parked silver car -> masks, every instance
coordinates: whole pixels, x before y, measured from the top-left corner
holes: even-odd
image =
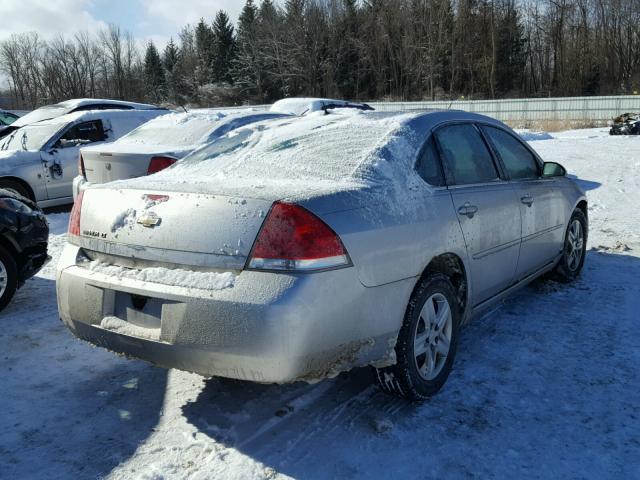
[[[44,120],[19,128],[0,140],[0,188],[8,189],[37,202],[41,208],[67,204],[73,202],[72,185],[78,169],[79,150],[81,146],[112,142],[144,123],[167,112],[163,110],[100,110],[96,111],[82,111],[64,115],[48,120]]]
[[[144,124],[115,142],[90,146],[81,149],[80,166],[80,174],[73,180],[73,194],[75,199],[79,192],[92,185],[149,175],[166,168],[196,149],[211,142],[232,130],[251,123],[273,118],[282,118],[283,114],[268,112],[258,112],[251,109],[220,111],[202,109],[188,112],[172,113],[158,117]]]
[[[336,111],[330,114],[263,122],[232,132],[157,175],[87,190],[76,202],[70,221],[69,240],[58,266],[57,291],[61,319],[76,336],[108,349],[170,367],[204,374],[263,382],[315,381],[358,366],[374,365],[382,389],[413,400],[423,399],[440,390],[452,367],[461,325],[511,292],[548,271],[565,281],[577,277],[584,263],[587,234],[587,205],[585,195],[559,164],[543,162],[534,151],[506,126],[485,116],[455,111],[403,114]]]

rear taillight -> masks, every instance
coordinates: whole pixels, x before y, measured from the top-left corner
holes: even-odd
[[[70,215],[68,231],[69,236],[80,236],[80,225],[81,213],[84,191],[81,191],[76,198]]]
[[[81,152],[79,153],[78,162],[78,171],[79,175],[85,178],[86,181],[86,171],[85,169],[83,157]]]
[[[177,160],[174,158],[162,156],[156,156],[151,158],[148,168],[147,175],[153,174],[165,169],[170,166],[174,164]]]
[[[251,252],[247,268],[261,270],[309,271],[329,269],[351,265],[349,257],[338,235],[321,220],[309,211],[298,205],[276,202],[270,211],[260,231]]]

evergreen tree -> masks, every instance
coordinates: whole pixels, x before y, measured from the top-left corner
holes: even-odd
[[[525,61],[524,53],[524,40],[523,29],[515,4],[511,3],[504,14],[499,20],[497,27],[496,68],[496,89],[498,96],[508,94],[518,90],[522,85]]]
[[[235,54],[235,45],[234,28],[231,24],[228,15],[221,9],[216,15],[211,31],[213,40],[213,49],[214,55],[212,65],[213,80],[216,82],[231,82],[231,64]]]
[[[197,61],[196,72],[196,77],[199,85],[203,85],[214,81],[214,64],[216,56],[216,50],[213,31],[205,21],[201,18],[195,29],[195,45]]]
[[[184,81],[180,67],[179,49],[172,38],[171,38],[163,53],[162,63],[165,71],[166,84],[167,88],[167,95],[170,100],[175,103],[178,102],[179,94],[184,85]]]
[[[165,77],[162,62],[159,54],[153,42],[149,42],[146,49],[144,63],[144,76],[146,84],[149,89],[149,96],[153,102],[157,102],[162,101],[164,95]]]
[[[236,56],[232,62],[231,73],[233,80],[240,89],[245,98],[257,98],[260,102],[262,99],[262,93],[261,82],[262,74],[261,67],[258,55],[258,9],[252,0],[247,0],[239,17],[236,41]]]

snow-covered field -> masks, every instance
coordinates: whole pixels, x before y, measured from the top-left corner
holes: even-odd
[[[192,374],[158,369],[142,362],[123,359],[72,338],[57,318],[54,277],[55,260],[63,244],[68,214],[49,214],[52,229],[50,246],[54,261],[18,293],[13,303],[0,317],[0,477],[9,479],[124,478],[256,479],[261,478],[476,478],[640,478],[640,207],[640,138],[609,137],[602,128],[550,134],[521,133],[546,159],[560,162],[588,189],[591,227],[588,258],[582,278],[572,286],[540,281],[517,294],[494,312],[472,323],[464,332],[454,371],[441,394],[418,406],[381,394],[371,383],[370,372],[364,368],[315,385],[269,386],[216,379],[207,380]]]

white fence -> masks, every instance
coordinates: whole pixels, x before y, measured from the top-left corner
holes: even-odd
[[[533,121],[585,121],[604,122],[626,112],[640,112],[640,95],[634,96],[579,97],[561,98],[522,99],[461,101],[411,102],[370,102],[371,106],[380,111],[417,111],[431,109],[457,109],[484,114],[498,119],[502,121],[521,122],[525,123]]]

